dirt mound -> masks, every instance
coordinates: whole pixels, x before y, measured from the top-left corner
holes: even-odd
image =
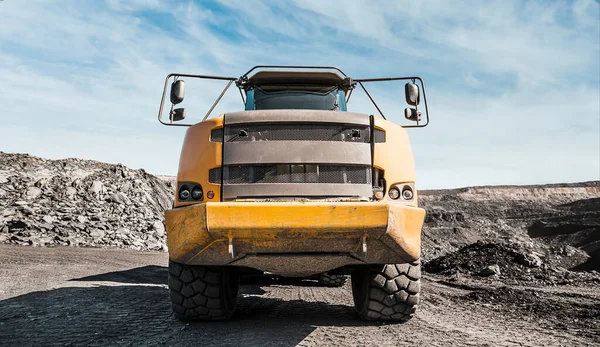
[[[567,284],[591,281],[600,283],[600,276],[596,272],[588,273],[580,273],[549,265],[546,257],[534,252],[503,244],[479,242],[463,247],[456,251],[424,263],[424,270],[430,273],[442,275],[455,275],[460,273],[484,277],[493,276],[507,283],[514,283],[523,282],[543,284]]]
[[[539,256],[533,253],[528,254],[514,248],[502,244],[478,242],[461,248],[457,251],[430,261],[425,264],[424,268],[427,272],[444,275],[451,275],[458,272],[470,274],[479,274],[485,271],[488,266],[498,266],[500,274],[512,274],[524,272],[530,272],[532,268],[538,268],[542,265],[542,261]]]
[[[21,154],[9,154],[0,152],[0,242],[39,246],[63,245],[101,247],[108,246],[138,249],[166,250],[165,228],[163,222],[163,212],[172,206],[173,190],[172,185],[149,174],[143,170],[132,170],[123,166],[78,159],[48,160]]]

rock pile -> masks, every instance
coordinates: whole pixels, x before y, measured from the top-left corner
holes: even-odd
[[[426,263],[424,267],[428,272],[446,275],[450,275],[457,272],[486,275],[521,272],[524,268],[539,268],[542,264],[542,260],[534,253],[528,253],[511,246],[493,243],[478,242],[461,248],[457,251],[430,261]]]
[[[109,246],[145,250],[167,250],[163,213],[165,209],[171,208],[174,190],[171,182],[159,179],[141,170],[132,170],[120,165],[115,165],[80,159],[48,160],[21,154],[9,154],[0,152],[0,242],[38,246],[68,245],[72,246],[101,247]]]
[[[424,270],[430,273],[444,275],[450,275],[454,278],[461,274],[485,277],[493,276],[498,279],[502,279],[504,283],[535,282],[542,284],[565,284],[590,281],[600,283],[600,276],[594,271],[587,273],[581,273],[550,265],[544,262],[542,255],[530,250],[522,249],[517,245],[510,245],[494,243],[480,242],[463,247],[456,251],[424,263]]]

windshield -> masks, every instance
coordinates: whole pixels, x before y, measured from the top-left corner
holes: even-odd
[[[265,86],[261,87],[255,87],[254,92],[254,110],[279,109],[303,109],[326,110],[338,110],[338,88],[329,86],[311,86],[307,87],[297,86]]]

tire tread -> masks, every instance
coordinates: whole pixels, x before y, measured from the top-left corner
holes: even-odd
[[[319,275],[318,275],[317,279],[318,283],[331,287],[342,287],[347,281],[347,276],[343,275],[331,275],[327,273],[323,273]]]
[[[368,269],[352,274],[353,294],[356,308],[361,319],[369,321],[383,321],[406,322],[414,316],[419,302],[421,267],[420,260],[403,264],[386,264],[377,269]],[[364,282],[368,280],[368,285]],[[363,290],[359,289],[362,285]]]
[[[230,318],[234,313],[237,296],[238,283],[236,276],[224,276],[226,271],[231,270],[220,267],[215,267],[211,268],[177,263],[169,260],[169,278],[168,282],[173,313],[179,319],[183,321],[206,320],[224,320]],[[236,283],[225,283],[228,279]],[[231,289],[227,291],[229,285],[232,285]]]

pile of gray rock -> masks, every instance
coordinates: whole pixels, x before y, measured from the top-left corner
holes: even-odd
[[[174,192],[173,183],[156,177],[142,170],[132,170],[123,166],[78,159],[47,160],[23,154],[0,153],[0,243],[7,243],[38,246],[62,245],[92,247],[117,247],[141,250],[167,250],[163,213],[172,206]]]

